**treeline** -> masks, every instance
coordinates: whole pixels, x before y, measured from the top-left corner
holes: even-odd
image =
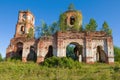
[[[52,35],[58,31],[64,31],[64,32],[68,30],[65,28],[60,28],[62,27],[66,27],[61,24],[63,22],[59,22],[62,20],[59,21],[56,21],[51,24],[52,25],[46,25],[48,24],[43,21],[42,20],[41,25],[36,26],[35,29],[35,37],[38,38],[42,37],[43,36],[48,36]],[[98,25],[95,19],[91,18],[89,22],[89,23],[84,26],[80,27],[79,31],[105,31],[108,35],[112,35],[112,28],[111,30],[107,22],[105,21],[103,22],[102,27],[101,29],[97,29],[98,27]],[[75,26],[73,27],[77,27],[79,26]]]
[[[5,60],[3,59],[5,58],[2,58],[1,52],[0,54],[0,62]]]
[[[60,30],[58,26],[59,23],[58,22],[54,22],[50,25],[48,25],[43,21],[41,21],[41,24],[35,27],[35,37],[38,38],[42,37],[43,36],[48,36],[52,35],[56,32]]]

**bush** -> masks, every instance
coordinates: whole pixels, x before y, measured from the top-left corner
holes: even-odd
[[[65,57],[59,58],[54,56],[50,58],[48,58],[44,61],[42,65],[44,66],[51,67],[56,67],[67,68],[71,68],[69,69],[74,68],[81,68],[81,64],[77,61],[74,61],[73,59]]]
[[[120,48],[115,46],[114,48],[115,60],[116,61],[120,62]]]
[[[0,54],[0,61],[3,61],[3,59],[1,55],[1,52]]]

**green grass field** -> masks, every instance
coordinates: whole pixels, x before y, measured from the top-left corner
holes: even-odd
[[[81,67],[79,68],[70,68],[58,67],[60,66],[50,68],[45,66],[39,65],[35,63],[31,62],[25,63],[20,62],[22,61],[3,61],[5,62],[0,62],[0,80],[120,80],[120,65],[117,61],[114,65],[110,65],[102,63],[97,63],[93,64],[89,65],[91,64],[80,63]],[[76,66],[75,64],[74,66]]]

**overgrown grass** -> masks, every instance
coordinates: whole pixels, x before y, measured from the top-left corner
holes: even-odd
[[[22,63],[21,61],[17,60],[10,60],[2,62],[0,62],[0,80],[119,80],[120,76],[120,63],[116,62],[114,65],[110,65],[102,63],[88,64],[83,63],[75,62],[70,59],[65,58],[57,59],[55,57],[53,58],[46,59],[45,63],[44,63],[41,65],[39,65],[33,62]],[[51,63],[51,62],[55,65],[50,65]],[[53,59],[55,60],[52,60]],[[65,61],[67,62],[64,62]],[[78,67],[75,67],[76,66]]]

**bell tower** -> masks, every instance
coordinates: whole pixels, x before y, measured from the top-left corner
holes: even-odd
[[[66,22],[64,22],[68,25],[66,26],[72,27],[76,24],[78,24],[76,25],[80,27],[82,24],[82,13],[80,11],[74,10],[70,10],[68,11],[67,11],[63,14],[66,14]]]
[[[82,13],[80,11],[74,10],[69,10],[60,15],[60,20],[59,18],[60,24],[60,30],[63,31],[67,30],[68,31],[79,31],[82,27]]]
[[[14,36],[15,38],[18,37],[26,37],[26,35],[29,31],[29,30],[31,27],[34,31],[34,24],[35,20],[33,15],[30,11],[26,10],[28,11],[19,11],[18,20],[16,26],[16,31]]]

